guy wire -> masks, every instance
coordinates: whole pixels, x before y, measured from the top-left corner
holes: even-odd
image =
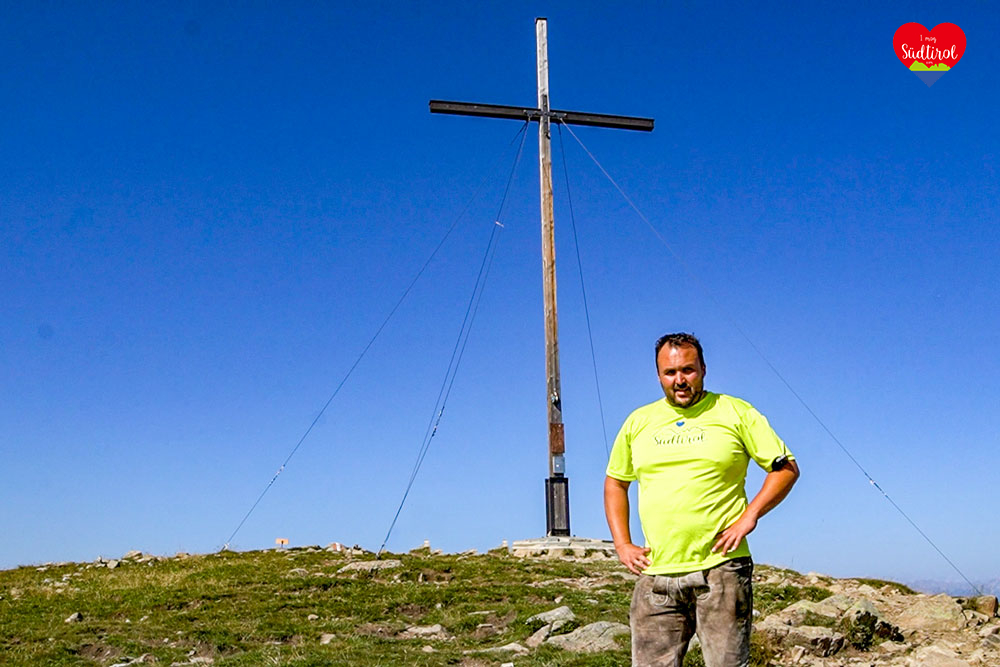
[[[690,278],[697,283],[719,311],[751,347],[806,410],[866,478],[897,511],[960,576],[977,594],[982,595],[982,592],[933,541],[878,484],[868,473],[848,449],[793,387],[749,336],[721,306],[714,293],[690,268],[684,260],[670,245],[662,235],[567,124],[567,130],[639,217],[644,222],[684,269]]]
[[[579,273],[585,317],[592,360],[597,397],[602,427],[602,434],[607,455],[610,456],[610,449],[608,439],[608,435],[599,381],[599,376],[586,291],[581,257],[570,187],[570,183],[562,133],[562,123],[557,123],[559,138],[559,143],[566,185],[567,198]]]
[[[443,417],[445,406],[457,375],[458,369],[471,333],[472,326],[479,306],[498,243],[494,243],[494,239],[499,239],[499,232],[502,228],[502,213],[509,194],[511,183],[521,156],[526,136],[526,132],[521,138],[521,142],[512,165],[484,255],[448,366],[427,429],[401,500],[388,529],[385,537],[376,554],[376,559],[380,558],[396,524],[431,444]]]
[[[475,200],[498,166],[507,150],[521,137],[521,147],[524,142],[523,136],[529,124],[525,122],[497,158],[462,209],[452,222],[441,239],[404,290],[399,298],[368,341],[360,353],[291,451],[225,542],[222,550],[228,550],[232,541],[283,471],[360,363],[442,247],[447,239]],[[517,155],[521,155],[519,147]]]

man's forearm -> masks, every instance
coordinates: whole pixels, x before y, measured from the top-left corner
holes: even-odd
[[[639,547],[633,544],[630,537],[628,490],[630,483],[606,476],[604,491],[605,510],[608,523],[619,559],[632,573],[638,574],[650,565],[648,555],[651,550],[647,547]]]
[[[745,513],[750,515],[757,520],[778,505],[788,494],[799,476],[799,469],[797,463],[793,460],[789,460],[785,468],[768,473],[760,490],[748,506]]]
[[[629,519],[628,484],[606,476],[604,491],[604,502],[606,517],[613,540],[616,546],[631,543]]]

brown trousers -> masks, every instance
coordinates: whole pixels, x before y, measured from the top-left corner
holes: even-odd
[[[748,556],[728,560],[712,569],[681,575],[641,575],[635,586],[630,612],[632,639],[632,659],[634,667],[680,667],[692,636],[697,632],[706,667],[747,667],[749,663],[749,642],[752,620],[752,596],[751,583],[753,564]]]

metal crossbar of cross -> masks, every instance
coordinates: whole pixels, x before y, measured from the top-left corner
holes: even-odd
[[[565,442],[562,412],[558,349],[558,327],[557,323],[553,196],[551,169],[551,122],[623,129],[652,131],[654,119],[550,109],[548,78],[547,20],[539,17],[536,21],[538,107],[534,108],[434,100],[430,101],[430,112],[438,113],[531,121],[539,122],[539,143],[545,335],[546,339],[546,367],[549,432],[549,476],[546,481],[546,522],[547,536],[570,536],[568,478],[565,473]]]

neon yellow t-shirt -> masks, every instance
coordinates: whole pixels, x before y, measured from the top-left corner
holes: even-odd
[[[639,481],[639,514],[651,563],[644,574],[673,574],[707,569],[729,559],[750,554],[746,540],[726,555],[711,552],[717,534],[736,520],[748,505],[744,488],[747,466],[751,458],[765,471],[770,472],[772,463],[779,457],[794,458],[763,416],[747,402],[731,396],[707,392],[694,406],[685,409],[673,406],[663,399],[639,408],[629,415],[616,438],[607,469],[607,476],[624,481]]]

